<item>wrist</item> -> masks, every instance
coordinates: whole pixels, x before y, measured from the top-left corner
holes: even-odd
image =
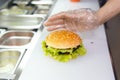
[[[97,11],[98,21],[101,25],[102,24],[104,23],[116,15],[120,13],[120,4],[119,6],[120,0],[108,0],[108,2],[102,7]]]

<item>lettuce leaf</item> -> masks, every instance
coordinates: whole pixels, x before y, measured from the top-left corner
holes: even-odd
[[[45,41],[43,41],[42,44],[42,48],[45,53],[46,56],[50,56],[56,60],[60,61],[61,62],[66,62],[70,60],[71,59],[77,58],[78,56],[82,56],[86,54],[87,51],[86,50],[83,45],[83,44],[77,47],[77,48],[63,49],[59,49],[53,48],[49,46],[47,46]]]

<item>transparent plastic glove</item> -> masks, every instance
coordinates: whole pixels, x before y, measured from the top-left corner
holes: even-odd
[[[88,8],[83,8],[81,9],[73,10],[59,13],[50,17],[44,24],[46,26],[48,26],[47,30],[48,28],[49,32],[51,30],[60,29],[58,28],[63,28],[73,31],[77,32],[81,31],[79,32],[91,30],[97,28],[99,24],[97,17],[97,16],[96,12]]]

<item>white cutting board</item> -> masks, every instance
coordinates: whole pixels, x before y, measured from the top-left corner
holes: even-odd
[[[37,43],[38,43],[35,48],[33,52],[31,57],[26,65],[26,67],[23,71],[19,80],[115,80],[110,59],[110,55],[109,54],[107,45],[105,36],[103,30],[101,27],[98,32],[94,32],[97,34],[93,34],[98,37],[95,39],[87,39],[87,37],[85,34],[86,38],[86,39],[83,40],[86,48],[87,50],[87,54],[85,56],[79,57],[77,59],[69,61],[70,62],[65,63],[61,63],[56,61],[49,57],[45,56],[41,48],[41,41],[45,39],[46,34],[48,32],[44,31],[43,35],[45,35],[45,36],[41,37]],[[103,32],[103,33],[99,33],[102,32]],[[90,43],[93,42],[92,44]]]
[[[42,35],[37,42],[36,46],[34,47],[34,51],[30,52],[32,53],[32,55],[29,60],[20,77],[19,80],[115,80],[113,72],[112,66],[108,49],[108,47],[106,39],[105,32],[103,26],[101,26],[98,29],[90,32],[84,33],[80,33],[80,35],[82,38],[85,46],[87,50],[87,54],[85,56],[79,57],[76,59],[70,61],[66,63],[63,63],[56,61],[49,57],[45,56],[43,52],[41,47],[41,43],[45,38],[48,34],[48,33],[44,28]],[[65,4],[63,4],[66,3],[67,9],[72,7],[73,6],[77,6],[77,3],[73,3],[72,5],[68,2],[68,0],[58,0],[60,1],[56,4],[61,4],[61,9],[60,6],[56,5],[58,10],[54,9],[54,12],[56,12],[60,10],[64,10]],[[92,7],[90,8],[96,9],[98,8],[98,4],[96,0],[85,0],[83,2],[79,3],[84,6],[81,7],[85,7],[85,4],[86,4],[87,7]],[[90,5],[88,3],[89,1]],[[95,6],[92,5],[94,4]],[[71,6],[69,6],[70,4]],[[54,14],[53,12],[52,14]],[[63,2],[64,1],[64,3]]]

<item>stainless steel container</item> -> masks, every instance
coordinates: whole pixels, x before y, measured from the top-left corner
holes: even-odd
[[[26,4],[30,2],[32,0],[13,0],[13,3],[26,3]]]
[[[41,0],[37,1],[33,0],[31,3],[37,6],[37,9],[34,13],[34,15],[42,15],[46,17],[50,15],[52,8],[53,8],[56,1],[51,0],[47,0],[45,1]]]
[[[39,16],[33,15],[5,15],[3,16],[4,15],[0,16],[0,26],[1,28],[16,29],[29,29],[27,30],[35,29],[39,29],[42,24],[43,20],[44,20],[44,16],[40,15]]]
[[[27,14],[31,14],[35,11],[37,7],[34,5],[28,5],[25,3],[19,3],[17,4],[12,4],[14,5],[10,4],[12,5],[8,8],[5,8],[0,10],[0,15],[20,15]]]
[[[34,32],[32,31],[7,31],[1,35],[0,38],[0,48],[23,48],[28,47],[29,44],[30,46],[30,43],[34,35]]]
[[[52,1],[32,1],[31,3],[37,6],[39,10],[40,9],[50,9],[52,5],[54,2]]]
[[[18,66],[24,54],[24,51],[26,50],[20,49],[21,50],[15,49],[0,49],[0,80],[3,79],[7,79],[8,78],[9,80],[10,76],[9,78],[10,75],[12,79],[13,78],[12,75],[14,76],[14,73]],[[8,75],[9,75],[9,76],[5,76]]]
[[[14,69],[15,65],[17,62],[20,56],[20,52],[18,51],[7,50],[5,51],[0,52],[0,73],[3,73],[12,71]]]
[[[0,11],[0,15],[20,15],[28,13],[26,12],[28,11],[17,6],[12,6],[12,7],[8,9],[8,8],[1,9]]]
[[[36,33],[38,30],[43,28],[42,24],[43,24],[44,21],[50,13],[50,11],[55,0],[40,0],[36,1],[32,0],[31,4],[27,5],[31,0],[14,0],[13,3],[14,5],[11,4],[9,8],[5,7],[4,9],[0,10],[0,29],[5,29],[5,31],[0,31],[0,80],[6,80],[4,79],[13,80],[18,80],[19,77],[21,73],[22,72],[25,65],[31,54],[30,51],[31,50],[31,46],[35,45],[34,42],[35,40],[36,42],[36,37],[38,37],[38,33]],[[16,10],[18,8],[21,8],[19,9],[23,10],[23,14]],[[10,8],[12,9],[12,8],[14,9],[13,11],[9,13]],[[31,13],[32,11],[33,13],[33,14]],[[35,29],[36,31],[36,32],[34,31]],[[37,10],[36,8],[37,6]],[[25,9],[25,13],[24,11]],[[6,13],[7,11],[8,13]],[[29,48],[30,50],[28,50]]]

